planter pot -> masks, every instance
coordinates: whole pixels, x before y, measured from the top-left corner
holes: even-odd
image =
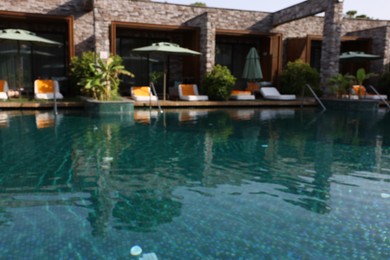
[[[130,114],[134,112],[134,103],[132,100],[124,99],[117,101],[101,101],[93,99],[86,98],[85,100],[84,98],[84,106],[87,112],[88,112],[92,114]]]

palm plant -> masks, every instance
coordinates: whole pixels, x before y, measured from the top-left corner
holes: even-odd
[[[351,88],[353,80],[353,76],[348,74],[344,75],[343,75],[339,73],[329,79],[328,84],[332,93],[339,97],[345,94],[349,93],[349,89]]]
[[[120,81],[119,77],[121,74],[133,77],[135,76],[132,73],[126,70],[122,63],[122,59],[118,56],[111,56],[105,61],[100,58],[96,58],[96,62],[89,64],[92,76],[85,78],[83,84],[83,92],[88,95],[98,100],[111,100],[118,96],[118,92]]]
[[[355,93],[360,97],[361,97],[362,93],[366,92],[362,89],[364,89],[363,83],[365,79],[366,80],[374,76],[376,76],[377,75],[373,73],[369,73],[367,74],[364,68],[361,68],[357,70],[356,75],[354,78],[355,81],[358,86],[359,86],[358,93]]]

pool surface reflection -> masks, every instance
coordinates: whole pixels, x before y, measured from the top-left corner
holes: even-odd
[[[311,109],[240,109],[194,110],[168,110],[161,114],[155,111],[138,110],[132,116],[93,117],[77,112],[60,113],[57,117],[50,112],[0,112],[0,259],[129,259],[131,246],[139,245],[146,254],[153,253],[160,259],[384,259],[390,258],[389,222],[390,192],[390,116],[382,111],[374,114],[319,113]]]

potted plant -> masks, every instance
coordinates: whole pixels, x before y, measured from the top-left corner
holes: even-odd
[[[133,74],[125,69],[123,65],[121,65],[121,58],[118,56],[110,56],[106,61],[102,60],[101,58],[97,58],[96,62],[89,64],[92,75],[91,77],[87,77],[84,81],[83,92],[88,94],[95,99],[103,101],[117,100],[119,96],[118,92],[120,81],[119,77],[121,74],[133,77]]]
[[[353,78],[350,74],[342,75],[340,72],[329,79],[328,84],[330,90],[332,94],[336,96],[338,98],[342,97],[350,93],[350,88],[352,85]]]
[[[90,55],[89,54],[82,56],[80,60],[74,59],[75,64],[74,68],[81,67],[76,64],[83,64],[82,68],[86,71],[82,72],[78,72],[79,74],[77,85],[81,86],[81,93],[86,97],[87,109],[93,112],[102,113],[119,113],[132,111],[133,107],[130,100],[123,99],[118,93],[120,81],[119,75],[126,75],[131,77],[135,76],[131,72],[127,71],[122,64],[122,58],[116,55],[111,55],[106,61],[96,56],[96,54]],[[84,62],[83,58],[90,60],[90,56],[95,57],[95,62]]]
[[[360,98],[365,95],[366,91],[363,85],[364,80],[368,79],[376,75],[377,74],[371,73],[369,73],[367,74],[364,68],[361,68],[357,70],[356,75],[354,78],[356,85],[353,86],[353,90],[358,97]]]

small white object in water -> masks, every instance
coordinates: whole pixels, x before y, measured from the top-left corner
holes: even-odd
[[[97,126],[93,126],[95,127],[93,128],[95,131],[99,129],[98,128]]]
[[[386,193],[381,193],[381,197],[385,199],[386,199],[390,198],[390,194]]]
[[[152,252],[153,253],[149,253],[143,254],[143,256],[139,259],[142,260],[158,260],[157,256],[156,254]]]
[[[132,247],[130,251],[130,254],[133,256],[138,256],[142,254],[142,248],[140,246],[136,245]]]
[[[105,170],[109,170],[110,169],[110,165],[104,164],[103,165],[102,163],[101,168]]]
[[[112,157],[103,157],[103,162],[109,162],[113,161],[114,158]]]
[[[261,144],[261,147],[266,148],[269,146],[267,144],[263,144],[262,146]]]

